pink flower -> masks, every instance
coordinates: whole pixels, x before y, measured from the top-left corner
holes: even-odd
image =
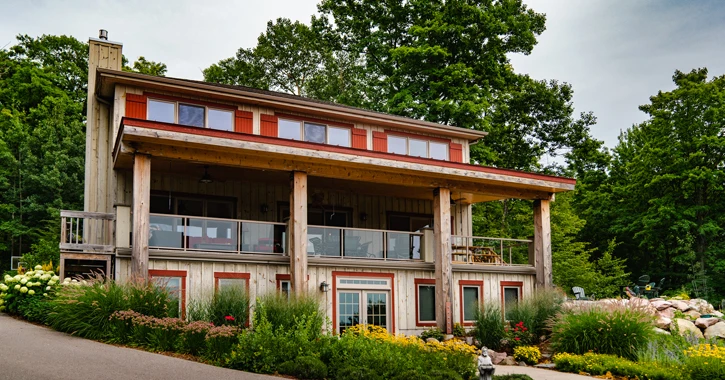
[[[233,316],[227,315],[226,317],[225,315],[225,320],[228,321],[235,321],[235,318]]]
[[[518,341],[521,339],[518,337],[513,338],[517,341]]]

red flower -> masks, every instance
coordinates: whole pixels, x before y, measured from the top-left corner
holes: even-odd
[[[227,315],[226,317],[225,315],[225,320],[230,321],[235,321],[235,318],[233,316]]]
[[[513,338],[517,341],[518,341],[521,339],[518,337]]]

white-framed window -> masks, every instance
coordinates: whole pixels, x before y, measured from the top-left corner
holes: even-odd
[[[289,298],[291,291],[291,281],[289,280],[280,280],[280,285],[279,289],[282,294],[284,294],[289,300]]]
[[[449,144],[436,141],[427,140],[422,136],[418,138],[396,135],[388,135],[388,153],[390,153],[442,160],[449,160]]]
[[[172,101],[149,98],[147,102],[147,120],[178,124],[183,125],[227,131],[234,131],[234,110],[219,108],[179,101]]]
[[[392,295],[392,279],[388,277],[369,277],[345,276],[337,278],[335,288],[337,303],[336,307],[337,315],[335,325],[337,332],[341,334],[348,328],[360,324],[376,325],[387,329],[392,332],[391,324],[392,318]]]
[[[339,127],[320,123],[278,118],[278,137],[286,139],[319,143],[347,147],[351,147],[351,128]]]
[[[416,326],[432,326],[436,324],[435,295],[435,279],[415,279],[417,307],[416,314]]]
[[[17,270],[20,264],[21,256],[11,256],[11,270]]]

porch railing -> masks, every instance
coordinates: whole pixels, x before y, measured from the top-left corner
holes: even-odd
[[[529,260],[529,247],[533,242],[527,239],[520,239],[500,238],[473,236],[458,236],[454,235],[451,240],[452,256],[453,262],[489,265],[530,265]]]
[[[287,226],[283,223],[227,219],[156,214],[150,214],[150,228],[149,247],[155,249],[176,249],[186,251],[214,251],[232,253],[286,254],[286,248],[285,241]]]
[[[423,234],[416,232],[406,232],[338,227],[312,226],[308,227],[308,246],[307,251],[309,255],[332,257],[362,258],[392,260],[421,260],[422,240]]]
[[[59,246],[61,250],[66,251],[99,252],[112,252],[114,248],[113,242],[114,214],[93,212],[73,211],[63,210],[60,212],[61,222],[61,233]]]

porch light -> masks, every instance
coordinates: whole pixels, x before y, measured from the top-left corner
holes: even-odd
[[[262,214],[266,214],[269,210],[269,208],[267,204],[262,204],[260,207],[260,211]]]
[[[199,183],[208,184],[213,182],[213,180],[211,176],[209,175],[208,170],[208,165],[205,165],[204,168],[204,173],[202,177],[200,178]]]
[[[324,292],[328,292],[329,290],[329,284],[325,281],[323,281],[320,285],[320,291]]]

